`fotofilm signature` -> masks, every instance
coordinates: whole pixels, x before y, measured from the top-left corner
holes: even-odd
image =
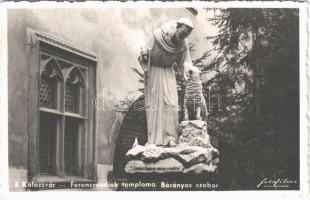
[[[276,189],[285,188],[289,188],[293,186],[297,186],[295,185],[299,183],[298,182],[297,180],[291,180],[287,178],[279,178],[275,179],[269,178],[264,178],[264,179],[260,181],[257,185],[257,188],[272,188]]]

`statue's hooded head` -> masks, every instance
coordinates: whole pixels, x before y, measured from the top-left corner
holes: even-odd
[[[154,32],[155,39],[157,40],[163,49],[168,51],[169,52],[173,53],[177,52],[181,52],[185,51],[188,47],[188,43],[186,39],[189,35],[193,29],[193,24],[191,20],[187,18],[180,18],[177,20],[170,21],[166,23],[165,23],[158,29]],[[172,42],[172,38],[175,36],[178,41],[178,45],[176,45]]]
[[[181,41],[188,37],[192,31],[193,29],[193,24],[191,20],[187,18],[186,18],[182,17],[184,18],[179,18],[177,21],[176,33],[174,34],[176,34],[176,38],[180,41]]]

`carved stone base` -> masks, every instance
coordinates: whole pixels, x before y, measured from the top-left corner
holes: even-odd
[[[152,145],[147,145],[143,146],[139,145],[137,139],[135,142],[132,149],[129,150],[126,155],[129,160],[124,170],[129,174],[140,173],[184,173],[182,174],[191,173],[199,174],[205,172],[212,173],[216,171],[219,161],[219,151],[213,147],[210,142],[209,136],[207,133],[206,122],[197,120],[193,120],[191,121],[183,121],[180,126],[181,135],[179,139],[179,144],[175,147],[164,147]]]

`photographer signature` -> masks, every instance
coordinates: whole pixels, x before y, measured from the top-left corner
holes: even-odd
[[[299,182],[295,180],[291,180],[287,178],[280,178],[272,179],[264,178],[264,179],[260,181],[257,185],[257,188],[271,188],[275,189],[284,188],[290,188],[291,186],[295,186]]]

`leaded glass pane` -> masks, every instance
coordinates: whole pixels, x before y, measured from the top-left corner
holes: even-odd
[[[54,109],[55,107],[56,109],[56,83],[54,79],[44,77],[43,75],[41,79],[40,92],[40,107],[45,107]]]
[[[47,114],[45,114],[41,113],[40,122],[39,144],[39,150],[40,148],[39,155],[39,168],[40,174],[52,174],[54,170],[53,171],[54,163],[55,149],[56,143],[55,145],[56,131],[56,118],[51,117]]]
[[[65,142],[64,147],[65,169],[65,173],[68,174],[74,174],[75,172],[75,165],[77,157],[77,146],[79,126],[79,121],[75,119],[70,118],[66,118],[65,125]]]
[[[79,87],[76,85],[69,83],[66,84],[65,95],[65,109],[67,112],[78,113],[79,95]]]

